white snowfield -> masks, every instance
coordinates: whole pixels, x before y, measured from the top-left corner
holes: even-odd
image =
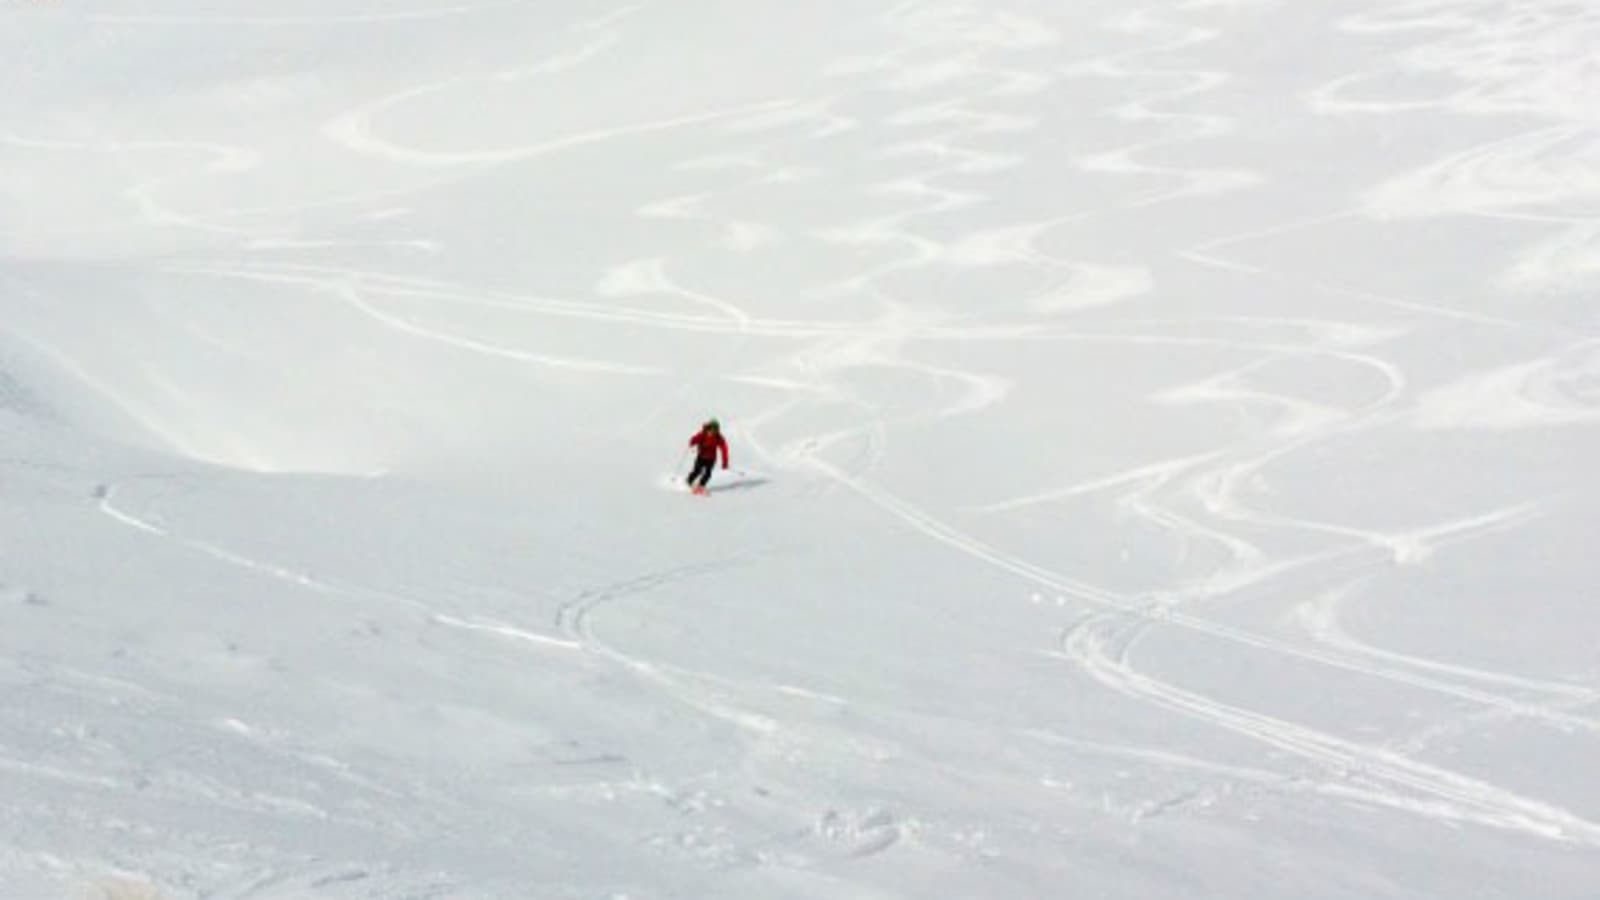
[[[1600,881],[1600,6],[1563,0],[1082,0],[541,3],[525,0],[7,0],[0,16],[0,900],[287,900],[291,898],[1305,900],[1595,900]],[[734,460],[704,500],[683,493],[684,441],[711,414],[723,420]]]

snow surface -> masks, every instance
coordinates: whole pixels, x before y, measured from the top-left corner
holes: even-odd
[[[1600,898],[1600,430],[1600,7],[1568,0],[1159,0],[1135,10],[1113,1],[536,3],[530,0],[9,0],[0,13],[0,898],[154,898]],[[673,487],[683,440],[710,413],[727,423],[735,463],[703,501]]]

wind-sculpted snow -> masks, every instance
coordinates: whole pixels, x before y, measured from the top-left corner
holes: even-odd
[[[1230,898],[1593,897],[1600,893],[1600,615],[1596,615],[1600,383],[1600,208],[1594,11],[1564,2],[1287,3],[651,3],[573,8],[524,2],[82,2],[7,7],[0,36],[0,576],[0,896],[23,898]],[[681,490],[688,433],[709,414],[725,423],[733,456],[704,499]]]

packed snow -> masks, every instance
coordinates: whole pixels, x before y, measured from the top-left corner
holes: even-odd
[[[510,0],[9,0],[0,16],[0,899],[995,898],[1378,900],[1600,897],[1600,311],[1600,9],[1567,0],[1083,0],[550,3]],[[683,491],[688,437],[711,415],[722,420],[733,454],[704,499]]]

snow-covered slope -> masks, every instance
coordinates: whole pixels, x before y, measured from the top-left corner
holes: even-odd
[[[68,0],[7,5],[0,19],[0,898],[1592,898],[1600,895],[1599,479],[1600,281],[1600,14],[1563,2],[1030,2],[646,2],[627,6],[455,0]],[[727,423],[735,463],[703,501],[675,488],[684,440],[707,414]]]

